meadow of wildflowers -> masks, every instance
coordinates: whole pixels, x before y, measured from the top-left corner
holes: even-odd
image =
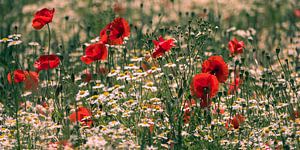
[[[0,149],[147,149],[151,150],[164,149],[300,149],[300,22],[300,3],[296,0],[281,1],[273,0],[268,1],[256,0],[245,2],[234,0],[223,1],[189,0],[163,0],[159,1],[127,0],[110,1],[88,0],[60,1],[56,0],[28,1],[22,0],[18,1],[0,0],[1,15],[0,50]]]

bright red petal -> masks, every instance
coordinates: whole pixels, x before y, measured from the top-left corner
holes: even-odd
[[[83,62],[88,65],[92,63],[94,60],[89,57],[85,55],[80,58],[82,62]]]

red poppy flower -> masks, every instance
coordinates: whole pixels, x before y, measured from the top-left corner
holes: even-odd
[[[37,70],[38,71],[42,70],[46,70],[55,68],[60,64],[60,60],[58,56],[54,54],[50,55],[44,55],[40,56],[38,60],[35,61],[34,66]]]
[[[236,78],[235,79],[230,85],[229,89],[228,94],[232,94],[236,92],[239,87],[241,83],[240,77],[239,79],[238,77]]]
[[[82,62],[84,62],[86,64],[90,64],[94,61],[99,60],[106,60],[108,56],[108,51],[106,45],[101,42],[97,42],[99,43],[92,44],[87,47],[85,51],[85,55],[80,58]]]
[[[148,123],[151,125],[149,127],[150,133],[153,133],[155,125],[154,127],[154,123]]]
[[[91,117],[92,114],[91,114],[90,110],[86,109],[88,108],[83,107],[79,107],[77,111],[77,119],[76,116],[76,112],[72,113],[69,117],[71,121],[71,122],[75,122],[79,121],[80,122],[84,125],[86,126],[90,126],[92,125],[92,121],[91,118],[88,117]]]
[[[242,115],[238,114],[234,116],[232,120],[231,118],[229,122],[230,122],[230,124],[235,128],[233,129],[238,129],[241,124],[245,121],[245,117]],[[228,123],[227,121],[225,126],[228,130],[229,129],[228,124]]]
[[[198,97],[196,98],[201,98],[200,106],[202,107],[206,107],[210,105],[211,103],[212,102],[208,100],[212,98],[217,94],[218,90],[219,83],[216,77],[213,75],[206,73],[201,73],[194,76],[191,83],[191,93],[192,95]]]
[[[227,80],[229,73],[227,64],[226,64],[221,56],[212,56],[203,62],[202,67],[202,72],[204,73],[208,73],[212,74],[216,76],[219,82],[223,83]]]
[[[130,27],[127,21],[123,18],[116,18],[103,29],[101,30],[100,34],[101,40],[103,43],[107,43],[111,45],[119,45],[123,44],[124,38],[130,36]],[[108,33],[109,31],[109,35],[107,35]]]
[[[243,53],[244,43],[243,41],[239,41],[235,38],[228,43],[228,47],[230,51],[230,52],[233,56],[233,54],[238,54]]]
[[[296,17],[299,18],[300,18],[300,9],[295,9],[293,12]]]
[[[158,41],[154,40],[153,41],[153,42],[155,46],[154,53],[153,51],[152,57],[155,58],[159,57],[164,55],[165,53],[166,52],[170,51],[170,50],[174,45],[175,47],[174,40],[175,39],[171,39],[165,40],[161,37],[163,36],[160,36]]]
[[[90,82],[92,78],[92,74],[87,70],[85,70],[83,75],[81,77],[84,82]]]
[[[23,70],[15,70],[13,73],[14,81],[15,83],[19,83],[24,81],[25,79],[25,74]],[[12,84],[12,78],[10,73],[8,73],[7,78],[9,83]]]
[[[299,118],[299,112],[298,111],[294,111],[293,115],[294,113],[295,118]]]
[[[299,111],[295,110],[293,111],[292,111],[290,115],[290,119],[295,120],[297,118],[299,118]]]
[[[31,71],[15,70],[13,74],[14,78],[14,82],[17,83],[24,82],[24,86],[25,90],[32,90],[32,91],[37,89],[38,87],[39,76],[37,72]],[[9,83],[12,84],[11,74],[9,73],[7,77]]]
[[[80,59],[81,61],[88,65],[91,64],[94,60],[91,58],[85,55],[83,56],[81,56]]]
[[[43,8],[43,9],[36,12],[32,21],[32,26],[37,30],[41,29],[43,26],[51,22],[52,22],[53,16],[55,11],[54,7],[52,10],[46,9],[48,8]]]
[[[245,117],[242,115],[238,114],[232,119],[231,123],[235,129],[238,129],[241,123],[243,123],[245,121]]]

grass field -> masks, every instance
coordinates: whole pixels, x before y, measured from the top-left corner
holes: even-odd
[[[0,149],[174,149],[288,149],[300,149],[300,10],[300,3],[296,0],[257,0],[249,1],[227,0],[115,0],[70,0],[66,1],[54,0],[20,0],[16,1],[0,0]]]

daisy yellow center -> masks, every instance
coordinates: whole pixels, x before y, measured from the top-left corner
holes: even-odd
[[[128,102],[130,103],[128,104],[131,104],[135,101],[132,99],[131,98]]]
[[[10,39],[6,38],[1,39],[4,41],[8,41]]]
[[[158,68],[156,67],[151,67],[151,70],[156,70]]]
[[[123,73],[121,73],[120,76],[121,77],[125,76],[125,74]]]
[[[147,106],[142,106],[142,109],[145,110],[147,109]]]
[[[155,106],[156,111],[157,110],[160,110],[160,106],[156,105],[158,106]]]
[[[153,86],[153,83],[152,82],[148,82],[147,85],[148,86]]]
[[[103,95],[108,96],[109,96],[109,92],[104,92]]]
[[[92,99],[97,99],[99,96],[98,95],[94,95],[93,94]]]

